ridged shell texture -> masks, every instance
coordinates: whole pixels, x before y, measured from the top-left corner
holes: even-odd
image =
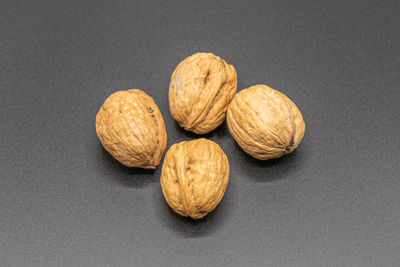
[[[195,219],[201,218],[214,209],[221,200],[225,192],[229,179],[229,165],[227,157],[222,149],[215,143],[206,139],[202,138],[194,140],[181,142],[173,145],[167,152],[163,163],[162,172],[160,180],[163,193],[168,204],[174,211],[183,216],[189,216]]]
[[[305,129],[305,124],[301,112],[293,102],[284,94],[265,85],[255,85],[238,92],[230,104],[227,114],[227,123],[230,132],[241,148],[253,157],[263,160],[280,157],[285,154],[292,152],[299,144],[304,135]]]
[[[169,90],[169,102],[170,112],[172,116],[184,129],[199,134],[207,133],[213,130],[223,122],[226,116],[227,108],[237,90],[237,76],[235,68],[231,65],[227,64],[223,59],[211,53],[197,53],[183,60],[176,68],[172,75]]]
[[[129,89],[131,90],[119,91],[114,93],[107,98],[96,116],[96,129],[98,137],[104,147],[112,156],[123,164],[129,167],[138,167],[142,168],[153,169],[159,164],[167,143],[167,135],[163,119],[158,107],[151,96],[138,89]]]

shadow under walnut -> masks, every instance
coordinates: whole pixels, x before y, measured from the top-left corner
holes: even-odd
[[[306,154],[302,147],[297,149],[291,153],[283,156],[279,158],[266,160],[260,160],[253,157],[248,154],[234,141],[234,150],[238,156],[236,159],[238,161],[242,161],[245,166],[241,165],[239,167],[241,172],[245,174],[247,178],[256,182],[269,182],[286,179],[290,178],[295,171],[301,166],[303,161],[306,160]],[[233,168],[237,165],[232,164]]]
[[[157,188],[156,192],[153,193],[154,197],[155,213],[158,220],[165,226],[171,230],[181,238],[198,238],[212,235],[218,231],[228,219],[234,208],[234,199],[228,188],[224,197],[218,206],[204,217],[200,219],[194,219],[182,216],[176,213],[169,207],[164,198],[161,191],[161,188]]]
[[[97,165],[102,166],[101,170],[103,174],[105,174],[107,181],[112,184],[125,187],[131,187],[140,188],[152,183],[158,183],[159,177],[157,169],[153,169],[131,168],[125,166],[119,162],[108,153],[99,142],[98,149],[96,159],[99,163]]]

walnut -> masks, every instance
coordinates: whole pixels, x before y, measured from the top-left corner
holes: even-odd
[[[189,216],[195,219],[201,218],[214,209],[220,202],[225,192],[229,179],[229,165],[227,157],[222,149],[216,143],[203,138],[195,140],[181,142],[173,145],[167,152],[163,163],[162,172],[160,180],[163,194],[168,204],[174,211],[183,216]]]
[[[254,85],[237,93],[229,106],[227,114],[227,122],[229,130],[236,141],[243,150],[254,157],[263,160],[280,157],[285,154],[292,152],[299,144],[304,135],[305,129],[305,124],[301,112],[293,102],[284,94],[265,85]]]
[[[151,97],[139,89],[129,89],[131,90],[119,91],[114,93],[107,98],[97,114],[96,119],[96,129],[99,140],[105,149],[116,159],[123,164],[129,167],[137,167],[149,169],[153,169],[159,164],[167,143],[167,135],[163,119],[158,107]]]
[[[173,118],[178,122],[180,126],[189,131],[199,134],[207,133],[218,127],[224,120],[226,116],[226,111],[229,104],[237,90],[237,75],[234,67],[228,64],[221,58],[210,53],[196,53],[179,63],[172,75],[169,90],[169,102],[170,112]]]

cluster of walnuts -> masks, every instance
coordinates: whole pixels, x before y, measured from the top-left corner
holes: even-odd
[[[305,132],[305,124],[301,113],[295,104],[284,94],[265,85],[254,85],[237,93],[237,74],[234,67],[221,58],[211,53],[196,53],[179,63],[172,75],[169,90],[169,107],[171,116],[186,130],[199,134],[205,134],[217,128],[226,118],[230,133],[242,149],[253,157],[262,160],[277,158],[294,150],[299,144]],[[113,93],[105,101],[96,116],[96,131],[101,144],[113,157],[126,166],[153,169],[159,164],[167,144],[167,135],[162,114],[152,97],[137,88]],[[170,207],[179,214],[197,219],[203,217],[217,206],[224,195],[229,179],[229,164],[227,156],[217,143],[203,138],[173,144],[165,156],[160,180],[163,194]]]

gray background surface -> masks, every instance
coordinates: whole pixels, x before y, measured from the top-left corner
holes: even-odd
[[[0,9],[0,266],[340,266],[400,266],[400,107],[400,1],[361,0],[357,1],[107,1],[23,1],[1,0]],[[206,136],[220,144],[228,156],[231,166],[230,182],[225,196],[217,209],[203,220],[194,221],[177,216],[166,205],[159,186],[160,167],[153,171],[124,168],[103,150],[96,136],[94,124],[95,115],[108,95],[119,89],[140,88],[152,95],[163,113],[168,134],[169,144],[198,137],[180,129],[169,114],[167,94],[171,73],[181,60],[197,51],[209,51],[221,56],[237,68],[239,90],[257,83],[265,83],[287,94],[302,111],[307,127],[305,137],[296,152],[280,159],[263,162],[250,158],[236,145],[225,124]]]

